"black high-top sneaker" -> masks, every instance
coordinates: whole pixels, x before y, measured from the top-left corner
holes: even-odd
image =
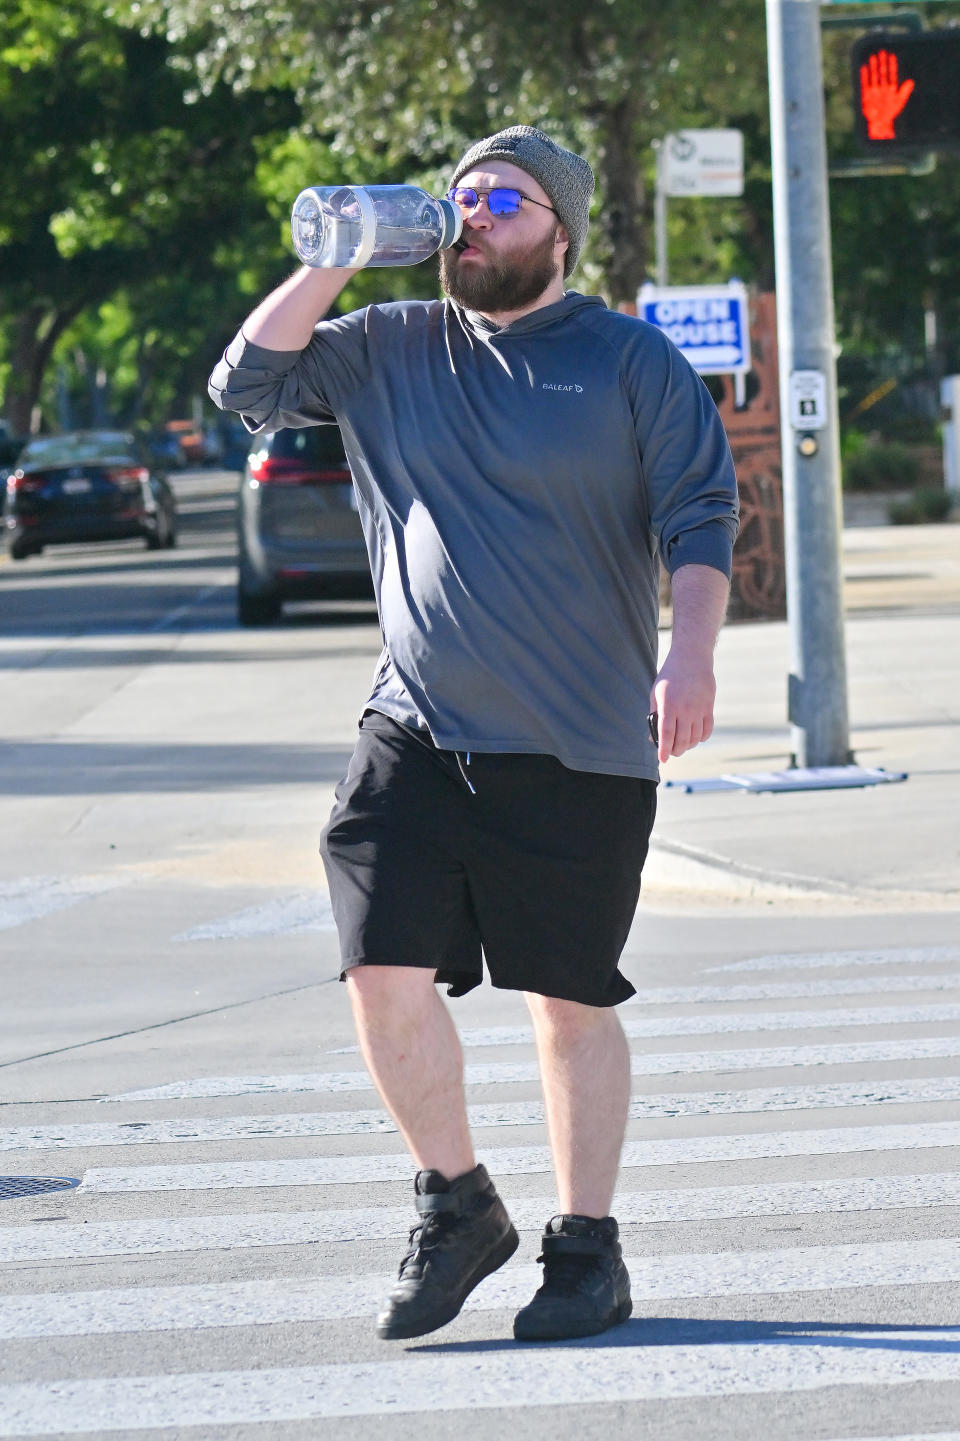
[[[544,1265],[544,1281],[530,1303],[515,1316],[514,1335],[517,1340],[551,1340],[594,1335],[626,1320],[632,1312],[629,1275],[623,1262],[617,1223],[613,1216],[599,1219],[576,1215],[553,1216],[545,1229],[539,1261]]]
[[[407,1339],[426,1334],[448,1323],[458,1314],[467,1296],[483,1278],[500,1267],[517,1250],[518,1236],[483,1164],[450,1182],[434,1169],[418,1172],[415,1182],[415,1203],[421,1219],[410,1233],[410,1246],[400,1263],[399,1278],[377,1319],[377,1333],[383,1339]]]

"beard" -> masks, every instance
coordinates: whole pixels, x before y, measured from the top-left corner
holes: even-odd
[[[505,262],[494,262],[484,249],[482,241],[471,240],[487,258],[484,267],[474,267],[470,261],[463,265],[459,251],[447,249],[440,254],[440,283],[446,295],[467,309],[494,314],[519,310],[537,301],[556,276],[557,266],[554,249],[556,234],[556,225],[552,232],[531,248]]]

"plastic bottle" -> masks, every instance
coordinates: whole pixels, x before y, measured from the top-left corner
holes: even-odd
[[[351,268],[418,264],[441,248],[451,247],[459,238],[462,230],[462,217],[459,207],[444,199],[433,198],[423,190],[409,185],[311,187],[301,192],[293,206],[291,227],[294,249],[307,266]]]

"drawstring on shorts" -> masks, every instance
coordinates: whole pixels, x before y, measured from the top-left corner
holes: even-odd
[[[460,752],[455,752],[456,757],[459,769],[465,783],[472,794],[477,795],[476,790],[467,773],[462,756]],[[466,766],[470,766],[471,756],[471,752],[466,752],[465,757]]]

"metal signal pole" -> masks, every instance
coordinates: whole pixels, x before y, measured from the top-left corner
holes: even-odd
[[[850,762],[840,540],[842,525],[832,271],[820,25],[820,0],[766,0],[768,45],[781,410],[787,605],[791,668],[788,705],[794,764],[803,767],[843,766]]]

